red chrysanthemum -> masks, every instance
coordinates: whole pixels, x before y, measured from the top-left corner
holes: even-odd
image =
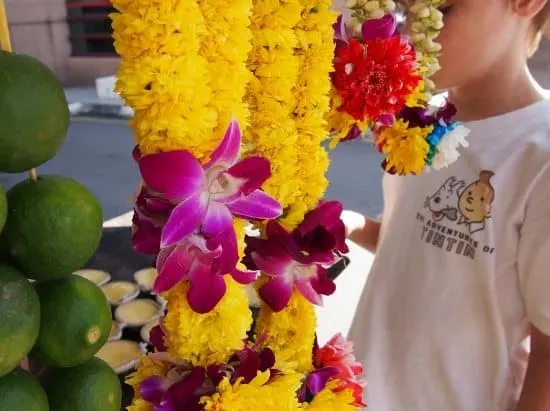
[[[333,83],[343,100],[340,110],[345,111],[358,121],[375,120],[384,115],[396,115],[404,106],[407,97],[418,84],[421,78],[415,71],[415,52],[411,44],[397,34],[387,39],[379,38],[367,40],[363,43],[356,39],[350,39],[346,45],[339,48],[334,64]]]

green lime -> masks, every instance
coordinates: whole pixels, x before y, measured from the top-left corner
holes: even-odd
[[[11,411],[48,411],[49,409],[47,397],[42,387],[36,379],[29,373],[19,369],[15,369],[10,373],[0,378],[0,410]]]
[[[62,176],[47,175],[39,177],[37,181],[26,180],[12,187],[7,193],[8,205],[8,217],[0,239],[0,243],[4,253],[9,255],[10,261],[14,261],[28,277],[37,280],[46,280],[58,278],[69,274],[85,265],[99,245],[102,232],[102,210],[96,198],[84,187],[74,180]]]
[[[38,297],[33,287],[21,272],[7,265],[0,263],[0,376],[8,374],[25,358],[37,340],[40,326],[40,307]]]
[[[61,147],[66,137],[70,116],[63,87],[52,72],[36,58],[4,51],[0,51],[0,171],[7,172],[20,172],[36,167],[54,157]]]
[[[35,287],[40,301],[41,311],[41,323],[39,337],[30,355],[45,365],[55,367],[72,367],[83,363],[90,359],[105,343],[109,336],[112,324],[111,308],[105,296],[99,287],[90,281],[77,275],[72,275],[60,279],[37,283]]]
[[[68,368],[53,369],[46,373],[41,380],[49,401],[51,411],[119,411],[121,407],[121,397],[122,397],[120,380],[111,367],[101,360],[94,357],[79,366]]]

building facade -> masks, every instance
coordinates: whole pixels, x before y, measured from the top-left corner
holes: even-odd
[[[101,76],[115,74],[119,60],[114,52],[111,37],[111,27],[108,15],[112,10],[109,0],[6,0],[7,13],[13,48],[17,52],[37,57],[54,71],[61,81],[68,86],[93,86],[94,79]]]

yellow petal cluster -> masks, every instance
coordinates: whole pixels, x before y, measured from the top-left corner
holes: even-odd
[[[205,411],[249,411],[253,410],[264,411],[299,411],[301,408],[297,400],[296,393],[301,384],[301,375],[294,373],[287,373],[283,375],[275,377],[270,381],[270,371],[260,372],[249,384],[242,384],[240,380],[231,385],[226,377],[219,385],[219,391],[211,397],[205,397],[200,400],[204,407]]]
[[[210,83],[211,76],[207,58],[199,54],[202,40],[207,34],[206,24],[196,1],[186,0],[156,0],[149,2],[141,1],[113,0],[113,5],[119,12],[112,15],[116,51],[122,56],[116,87],[123,99],[134,110],[135,115],[131,122],[140,149],[145,154],[178,149],[190,150],[200,161],[205,160],[220,139],[213,131],[217,125],[218,113],[209,105],[214,96]]]
[[[276,359],[276,368],[283,370],[293,369],[304,373],[312,370],[312,352],[317,322],[315,310],[312,304],[301,295],[298,291],[294,291],[288,306],[280,312],[274,312],[263,303],[256,325],[256,334],[264,346],[268,346],[274,351]]]
[[[183,359],[190,362],[195,366],[205,366],[225,363],[233,353],[242,349],[252,322],[252,315],[248,305],[246,290],[242,285],[236,283],[230,276],[226,274],[225,279],[227,287],[226,293],[213,310],[205,314],[198,314],[191,309],[186,298],[189,284],[182,282],[168,292],[167,314],[162,322],[166,332],[165,342],[168,347],[168,352],[176,358]]]
[[[425,138],[433,131],[433,126],[425,127],[409,127],[407,122],[398,119],[389,127],[385,128],[378,134],[376,144],[382,146],[382,150],[386,155],[386,170],[393,170],[399,174],[420,174],[425,167],[426,160],[429,150],[429,145]]]
[[[330,93],[331,87],[330,74],[333,70],[332,62],[334,53],[333,32],[332,26],[336,20],[337,15],[331,8],[332,1],[328,0],[301,0],[303,11],[301,17],[296,26],[295,32],[299,42],[295,52],[299,59],[299,75],[295,86],[296,100],[296,106],[293,112],[296,127],[299,137],[296,148],[298,165],[295,176],[295,192],[299,195],[298,200],[291,204],[282,223],[290,227],[294,227],[302,221],[306,213],[316,207],[319,201],[323,197],[329,182],[325,175],[329,165],[328,153],[322,144],[328,137],[326,116],[330,109]]]
[[[250,152],[264,156],[270,160],[272,176],[263,186],[264,190],[276,198],[285,210],[300,198],[295,185],[295,174],[298,167],[297,145],[300,138],[293,113],[297,103],[297,95],[295,91],[300,65],[300,58],[294,52],[300,43],[295,31],[296,25],[300,22],[303,6],[299,0],[290,0],[283,2],[254,0],[251,20],[252,40],[252,48],[248,60],[248,68],[254,75],[248,87],[246,101],[251,111],[250,125],[243,136]]]
[[[312,411],[354,411],[358,408],[353,405],[355,401],[352,391],[346,389],[341,391],[335,390],[337,382],[329,382],[324,389],[315,396],[311,403],[304,406],[303,410]]]

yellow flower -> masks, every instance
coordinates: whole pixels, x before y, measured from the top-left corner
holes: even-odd
[[[249,384],[242,384],[240,379],[232,386],[226,377],[220,383],[218,392],[211,397],[202,397],[201,402],[204,406],[205,411],[278,411],[297,411],[301,409],[297,399],[296,393],[300,386],[302,377],[300,374],[290,373],[274,377],[270,382],[270,371],[260,372]]]
[[[207,23],[207,32],[201,39],[200,55],[207,59],[210,76],[210,81],[209,85],[212,91],[212,97],[208,105],[218,114],[217,126],[213,134],[221,139],[231,119],[236,117],[242,129],[246,127],[249,114],[248,109],[243,103],[246,85],[252,76],[246,66],[247,57],[252,47],[251,42],[250,18],[252,13],[252,0],[202,0],[198,3],[203,18]]]
[[[227,290],[225,295],[213,310],[205,314],[198,314],[191,309],[187,301],[187,293],[189,286],[186,282],[182,282],[167,293],[167,313],[163,323],[166,333],[165,341],[168,347],[168,352],[178,359],[183,359],[190,362],[196,366],[205,366],[225,363],[233,353],[243,348],[247,334],[252,322],[252,315],[249,309],[247,296],[244,286],[236,283],[230,276],[225,275]]]
[[[342,104],[342,100],[337,90],[333,89],[331,92],[331,109],[327,115],[327,120],[332,136],[330,144],[331,149],[335,148],[338,143],[347,136],[354,126],[356,126],[360,129],[361,134],[365,133],[370,126],[370,123],[366,120],[360,123],[347,113],[338,109]]]
[[[151,403],[140,398],[134,398],[131,405],[126,408],[127,411],[154,411],[154,405]]]
[[[382,146],[382,150],[386,155],[386,170],[393,170],[399,174],[419,174],[425,167],[427,155],[429,151],[429,145],[425,138],[433,131],[433,126],[421,128],[419,127],[408,127],[408,123],[402,120],[396,120],[392,126],[385,128],[378,134],[376,144]]]
[[[419,107],[421,108],[426,106],[427,102],[427,96],[425,92],[425,83],[422,79],[415,89],[411,93],[407,98],[406,103],[406,107]]]
[[[299,292],[295,291],[287,307],[278,313],[272,311],[267,305],[263,304],[257,322],[255,331],[257,337],[262,342],[262,346],[270,347],[275,352],[276,364],[275,368],[283,370],[293,369],[303,373],[310,371],[312,367],[312,352],[315,334],[316,322],[315,310],[312,304],[303,297]]]
[[[161,361],[153,360],[149,356],[144,356],[140,359],[140,363],[136,371],[129,375],[126,379],[126,383],[134,388],[135,395],[138,399],[140,397],[140,393],[139,386],[141,382],[152,376],[160,376],[165,377],[168,371],[168,364]]]
[[[347,389],[340,391],[335,390],[337,383],[333,382],[329,382],[322,391],[317,394],[311,403],[304,405],[303,410],[312,411],[354,411],[358,409],[353,405],[355,401],[352,391]]]

